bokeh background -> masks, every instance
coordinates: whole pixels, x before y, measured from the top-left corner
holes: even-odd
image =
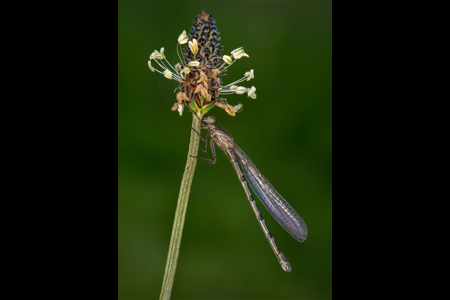
[[[219,108],[211,109],[219,126],[227,131],[252,160],[261,172],[300,214],[308,225],[308,237],[304,243],[297,242],[273,219],[258,200],[260,210],[277,243],[292,265],[293,272],[284,273],[259,226],[233,169],[224,152],[217,148],[217,165],[198,162],[190,197],[172,299],[330,299],[332,288],[332,174],[332,92],[332,1],[118,1],[118,295],[119,299],[158,299],[162,282],[178,194],[187,156],[192,116],[187,112],[181,117],[170,109],[176,101],[174,90],[178,84],[148,70],[147,62],[151,52],[165,46],[165,55],[173,65],[178,62],[176,51],[177,38],[183,30],[189,31],[197,15],[204,9],[216,19],[225,55],[242,45],[251,58],[241,58],[230,67],[224,83],[241,78],[245,72],[254,69],[255,79],[240,85],[255,86],[258,97],[255,101],[245,95],[228,95],[228,102],[233,105],[243,103],[243,111],[233,118]],[[200,154],[210,158],[212,153]]]

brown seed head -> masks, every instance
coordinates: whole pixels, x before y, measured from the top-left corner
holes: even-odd
[[[184,75],[180,81],[180,90],[189,98],[188,102],[194,100],[199,108],[207,105],[213,101],[218,100],[220,84],[220,72],[218,68],[222,62],[221,52],[222,48],[220,44],[220,37],[214,19],[208,12],[204,11],[197,16],[197,17],[190,31],[188,43],[184,50],[184,66],[193,61],[199,62],[199,66],[190,66],[190,72]]]

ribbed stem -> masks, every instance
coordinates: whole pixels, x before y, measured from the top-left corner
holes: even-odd
[[[160,300],[166,300],[170,299],[172,290],[180,247],[185,218],[189,196],[195,170],[197,159],[191,156],[198,156],[198,151],[200,136],[193,130],[191,130],[189,149],[185,170],[182,180],[179,195],[172,232],[169,248],[162,288],[160,296]],[[200,134],[201,124],[200,119],[193,115],[192,127]]]

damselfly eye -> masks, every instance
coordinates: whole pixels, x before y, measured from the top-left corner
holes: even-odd
[[[204,118],[204,122],[208,124],[213,124],[215,121],[215,117],[213,116],[208,116],[208,118],[207,116],[205,120]]]

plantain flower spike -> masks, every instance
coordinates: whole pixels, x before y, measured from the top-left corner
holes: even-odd
[[[234,116],[242,107],[241,103],[235,106],[229,105],[223,95],[247,93],[248,97],[256,99],[255,87],[248,88],[237,85],[241,82],[250,80],[254,78],[254,70],[245,73],[243,77],[226,85],[222,83],[222,76],[235,61],[243,57],[249,57],[242,47],[232,50],[230,55],[221,55],[223,49],[219,32],[217,28],[215,19],[207,12],[203,10],[196,18],[188,34],[184,31],[178,36],[177,51],[181,60],[173,67],[167,60],[164,54],[164,46],[159,51],[155,50],[151,53],[148,63],[150,70],[162,74],[165,78],[179,82],[178,88],[180,91],[177,95],[177,101],[171,110],[177,110],[182,116],[185,104],[194,109],[202,109],[203,114],[213,106],[217,106],[225,110],[229,115]],[[157,66],[152,65],[153,61]]]

